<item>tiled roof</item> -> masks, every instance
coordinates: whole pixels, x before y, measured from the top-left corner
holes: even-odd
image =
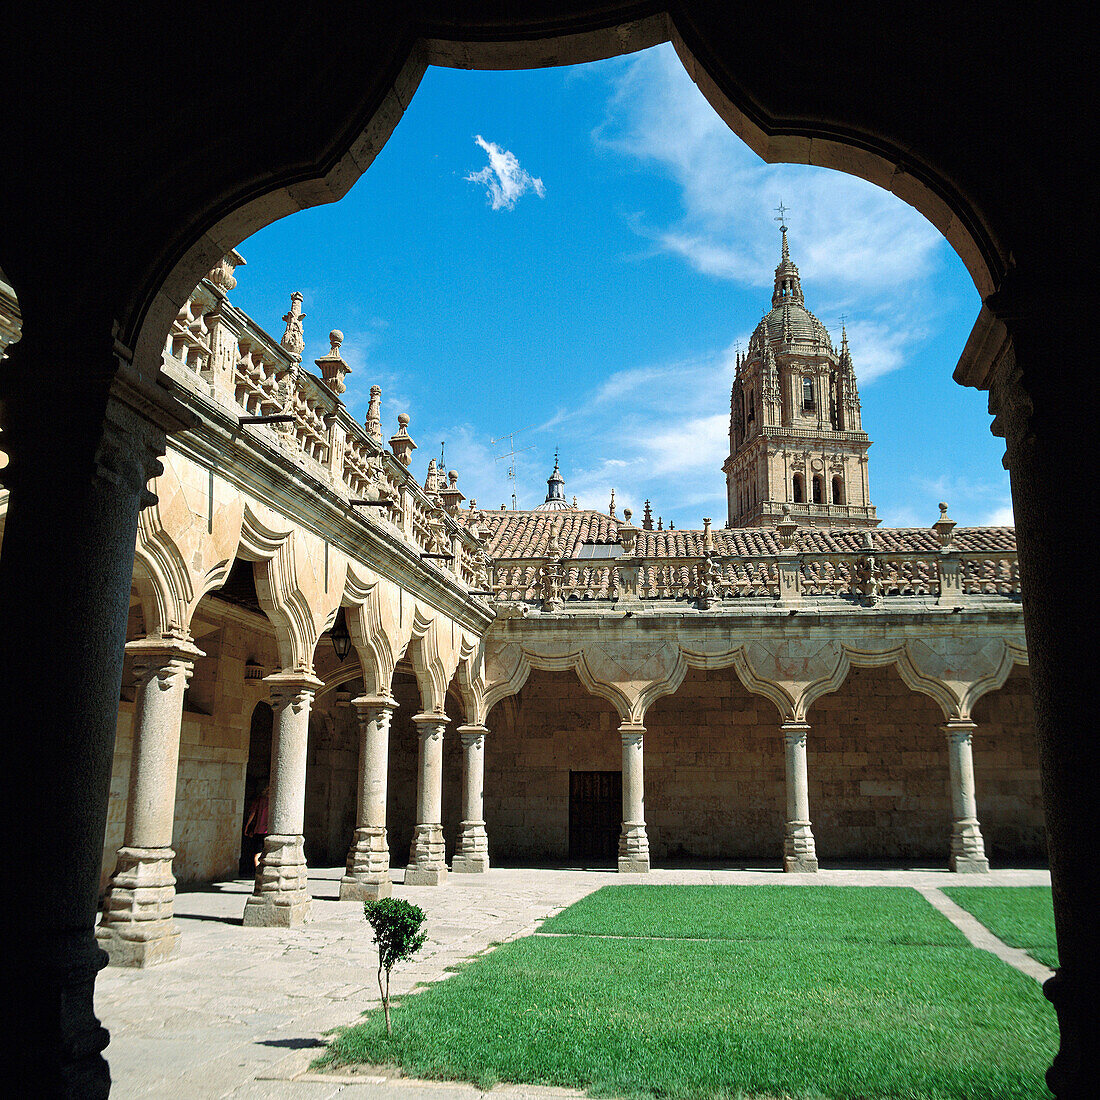
[[[576,557],[582,542],[617,543],[620,521],[598,511],[571,509],[558,511],[481,511],[479,520],[483,531],[489,532],[489,553],[496,559],[545,558],[552,529],[557,528],[562,557]],[[703,530],[639,531],[635,551],[641,557],[653,558],[702,556]],[[723,555],[774,555],[781,549],[774,528],[761,527],[713,531],[716,552]],[[856,552],[864,549],[865,530],[800,527],[795,538],[795,548],[801,552],[839,553]],[[954,544],[961,553],[1014,552],[1016,548],[1014,527],[955,527]],[[878,528],[870,532],[875,549],[888,552],[924,553],[937,551],[940,546],[933,530],[922,528]],[[468,524],[470,512],[461,512],[458,518]]]

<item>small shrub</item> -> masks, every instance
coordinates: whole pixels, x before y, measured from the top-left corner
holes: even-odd
[[[410,959],[423,944],[427,934],[421,929],[426,916],[421,908],[402,899],[392,897],[364,903],[364,915],[374,932],[374,942],[378,945],[379,955],[378,982],[383,1004],[387,1034],[392,1034],[390,1014],[389,984],[391,970],[396,963]]]

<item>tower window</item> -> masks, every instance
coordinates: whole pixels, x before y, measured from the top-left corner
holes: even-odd
[[[754,395],[750,390],[749,398],[747,420],[750,423],[754,421],[755,417],[755,412]]]
[[[844,504],[842,479],[838,476],[834,476],[832,480],[832,504]]]
[[[812,482],[813,504],[823,504],[823,480],[819,475],[815,475]]]
[[[802,474],[795,474],[793,478],[792,490],[793,500],[794,503],[805,503],[804,481]]]
[[[802,382],[802,405],[804,410],[812,410],[815,406],[815,400],[813,380],[810,376],[804,376]]]

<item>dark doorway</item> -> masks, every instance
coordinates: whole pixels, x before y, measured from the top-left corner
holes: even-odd
[[[622,773],[609,771],[580,772],[570,771],[569,829],[569,861],[586,865],[611,866],[616,865],[622,816]]]
[[[271,763],[273,724],[273,710],[266,702],[258,702],[254,709],[251,718],[249,750],[246,772],[244,805],[241,823],[241,848],[239,860],[239,874],[243,877],[252,877],[255,872],[253,859],[260,846],[256,838],[245,834],[245,826],[255,801],[269,782]]]

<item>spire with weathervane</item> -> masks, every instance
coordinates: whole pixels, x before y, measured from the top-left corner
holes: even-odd
[[[871,443],[862,429],[857,383],[847,338],[846,324],[842,324],[842,343],[838,354],[823,323],[806,308],[799,272],[790,255],[786,206],[781,202],[777,209],[781,235],[781,257],[775,273],[771,307],[752,334],[746,353],[737,353],[730,408],[730,454],[723,467],[727,479],[728,527],[775,526],[786,507],[799,525],[827,527],[873,527],[879,523],[869,496],[867,453]]]
[[[555,463],[553,471],[547,480],[548,490],[545,501],[534,510],[539,511],[569,510],[570,506],[564,494],[564,479],[560,473],[558,452],[555,448]]]

